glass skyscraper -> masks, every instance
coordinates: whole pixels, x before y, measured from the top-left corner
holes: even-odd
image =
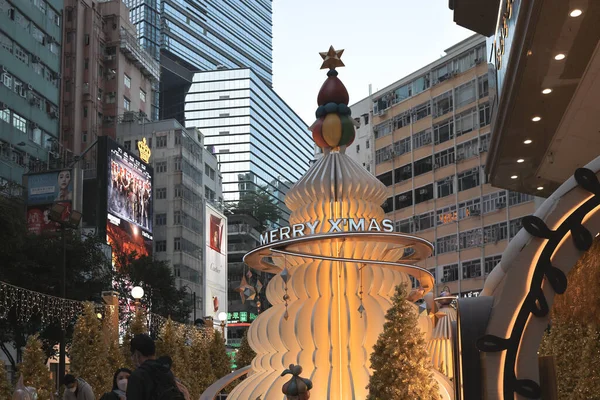
[[[184,117],[186,127],[198,127],[205,136],[205,143],[216,155],[219,161],[223,180],[223,194],[225,202],[236,202],[244,193],[261,188],[269,192],[282,211],[284,220],[289,219],[289,211],[283,203],[284,194],[305,172],[313,155],[312,141],[307,126],[271,88],[250,69],[235,69],[194,73],[190,88],[185,97]]]

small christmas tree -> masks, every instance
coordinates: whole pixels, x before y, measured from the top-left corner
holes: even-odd
[[[2,360],[2,364],[0,364],[0,375],[1,373],[0,380],[0,398],[3,399],[8,399],[12,398],[12,387],[7,377],[6,366],[4,362]]]
[[[256,354],[249,344],[247,338],[248,330],[246,330],[243,336],[240,347],[236,355],[236,363],[237,369],[250,365],[252,361],[256,356]]]
[[[185,345],[185,332],[182,327],[181,327],[176,324],[169,318],[162,328],[160,334],[160,339],[156,342],[157,350],[157,356],[169,356],[173,363],[172,370],[176,378],[183,382],[187,387],[189,369],[187,363],[187,349]]]
[[[217,379],[221,378],[231,372],[230,358],[226,351],[225,342],[220,332],[215,331],[209,346],[209,353],[212,370],[214,374]]]
[[[126,327],[122,345],[121,350],[125,364],[123,365],[131,369],[135,368],[131,359],[130,344],[131,340],[135,335],[139,334],[148,333],[146,316],[143,309],[141,307],[137,307],[135,311],[134,316],[127,327]]]
[[[202,331],[194,329],[190,334],[191,344],[189,350],[189,363],[188,367],[191,377],[189,390],[193,399],[198,399],[203,392],[213,383],[215,382],[215,377],[212,370],[208,348],[209,343]]]
[[[105,334],[105,344],[107,348],[107,354],[106,354],[110,370],[114,371],[125,366],[126,362],[123,354],[119,345],[118,326],[114,322],[113,313],[117,313],[111,306],[104,317],[103,324],[103,330]]]
[[[53,382],[49,371],[46,365],[47,357],[42,348],[42,344],[37,335],[33,335],[28,338],[23,357],[23,361],[19,367],[19,372],[23,377],[24,386],[30,386],[36,388],[38,396],[38,400],[50,400],[53,389]]]
[[[101,322],[98,318],[93,303],[85,303],[83,314],[79,316],[74,328],[73,338],[70,352],[71,372],[75,375],[84,379],[92,388],[95,393],[103,393],[112,389],[112,374],[107,357],[107,349],[104,341]]]
[[[368,400],[439,400],[439,394],[437,385],[432,376],[432,367],[423,336],[417,325],[417,313],[406,299],[406,287],[399,285],[392,300],[392,305],[386,315],[387,321],[370,357],[373,374],[370,378]]]

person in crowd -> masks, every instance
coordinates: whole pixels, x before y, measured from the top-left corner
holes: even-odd
[[[127,400],[126,393],[128,384],[128,380],[132,372],[126,368],[119,368],[115,373],[113,377],[113,381],[112,390],[106,393],[102,396],[100,400]]]
[[[155,344],[153,339],[149,336],[145,334],[138,334],[131,341],[130,348],[132,361],[136,368],[130,376],[128,381],[126,395],[126,400],[185,400],[183,393],[179,390],[171,369],[171,363],[168,358],[163,357],[156,359],[155,354]]]
[[[85,380],[81,378],[76,378],[74,375],[66,374],[63,381],[66,387],[65,391],[63,395],[63,400],[95,400],[96,398],[93,391],[91,387]]]

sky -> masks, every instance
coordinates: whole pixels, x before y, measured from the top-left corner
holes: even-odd
[[[444,50],[472,35],[472,32],[455,24],[446,0],[273,0],[273,53],[274,89],[299,116],[309,125],[314,122],[317,105],[316,100],[318,92],[326,77],[326,70],[319,70],[322,60],[318,52],[326,52],[331,44],[336,49],[344,49],[342,60],[346,66],[338,69],[339,77],[349,91],[351,105],[368,96],[370,83],[374,92],[387,86],[434,61],[444,55]]]

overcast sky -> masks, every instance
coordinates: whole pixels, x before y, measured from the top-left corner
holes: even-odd
[[[326,78],[326,70],[319,70],[322,60],[318,53],[327,51],[331,44],[337,49],[345,49],[342,59],[346,66],[338,69],[340,78],[350,93],[350,105],[368,96],[368,88],[371,83],[374,92],[434,61],[444,54],[445,50],[474,33],[455,24],[446,0],[273,0],[274,89],[308,125],[312,124],[317,106],[316,101],[318,90]]]

